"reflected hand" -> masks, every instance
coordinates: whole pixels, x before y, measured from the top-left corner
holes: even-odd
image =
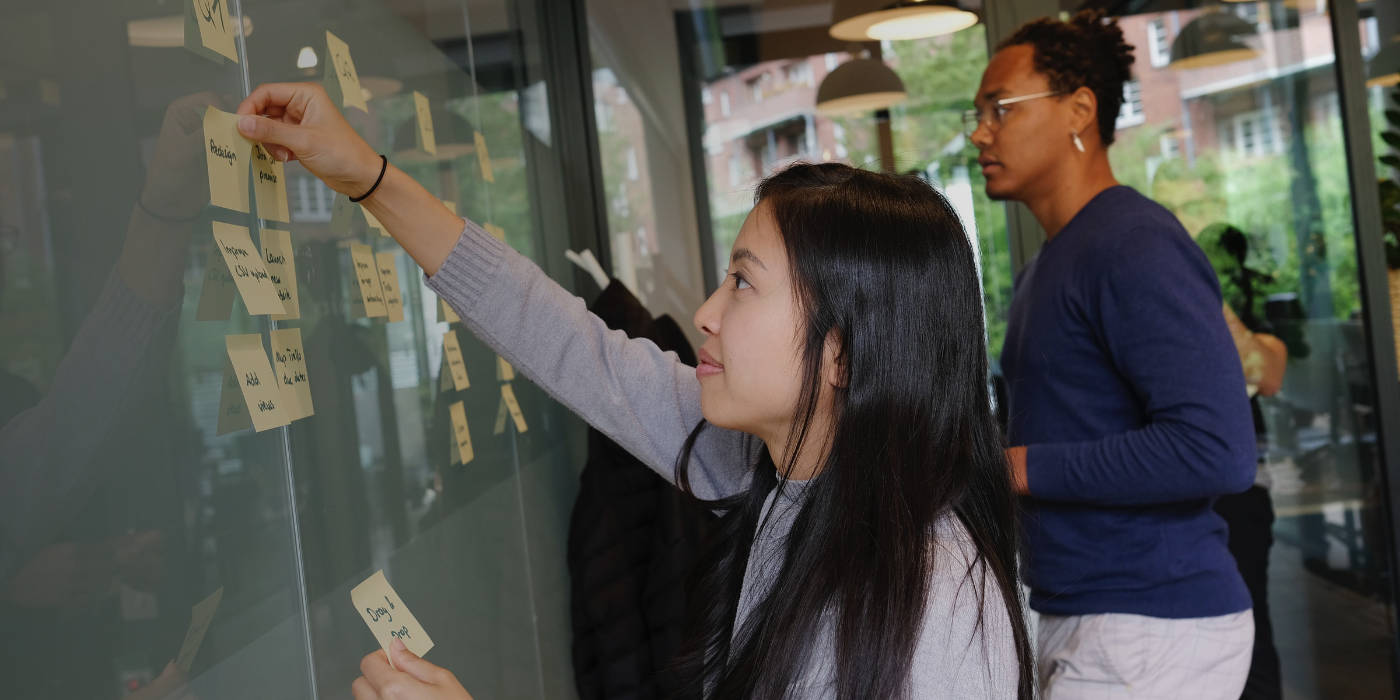
[[[355,680],[351,688],[355,700],[472,700],[470,695],[451,672],[422,659],[407,649],[400,640],[395,639],[392,647],[393,659],[399,670],[391,668],[384,650],[378,650],[364,657],[359,666],[363,675]]]
[[[174,661],[169,661],[159,676],[150,683],[125,696],[125,700],[193,700],[194,696],[188,694],[186,686],[187,680]]]
[[[212,92],[201,92],[182,97],[172,102],[166,109],[141,196],[144,205],[156,213],[173,218],[190,218],[199,214],[209,197],[203,145],[203,117],[208,105],[223,108],[225,101]]]
[[[281,161],[296,160],[336,191],[354,197],[368,191],[379,175],[381,163],[379,156],[356,132],[320,85],[311,83],[272,83],[258,86],[237,108],[239,130],[246,137],[263,143],[274,157]]]

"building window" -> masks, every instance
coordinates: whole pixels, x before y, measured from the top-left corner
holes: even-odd
[[[747,82],[751,94],[751,98],[754,103],[762,102],[764,95],[764,75]]]
[[[731,114],[730,99],[727,91],[720,91],[720,107],[721,115],[726,117]]]
[[[845,142],[846,138],[845,130],[843,126],[839,124],[833,124],[833,140],[837,159],[846,158],[848,154],[848,150]]]
[[[835,69],[839,64],[839,55],[835,53],[827,53],[824,57],[826,70],[829,72]]]
[[[1232,132],[1235,150],[1241,155],[1251,157],[1282,153],[1283,145],[1278,130],[1278,123],[1268,109],[1236,115],[1232,120]]]
[[[792,64],[785,69],[785,78],[787,83],[791,86],[812,86],[813,80],[811,69],[809,64],[805,60]]]
[[[629,148],[627,152],[626,163],[626,175],[628,180],[634,181],[638,179],[639,173],[637,154],[635,148]]]
[[[329,222],[335,194],[317,178],[310,176],[295,176],[290,212],[294,221],[317,222]]]
[[[1259,5],[1254,2],[1247,2],[1234,5],[1233,9],[1236,15],[1247,22],[1253,25],[1258,25],[1260,21]]]
[[[1162,159],[1172,159],[1180,157],[1180,145],[1178,140],[1174,137],[1170,135],[1163,135],[1160,139],[1160,152]]]
[[[1130,80],[1123,85],[1123,102],[1114,128],[1124,128],[1140,124],[1145,121],[1141,92],[1141,86],[1139,80]]]
[[[1160,17],[1150,21],[1147,26],[1148,47],[1151,66],[1160,68],[1167,65],[1170,61],[1170,43],[1168,37],[1165,18]]]
[[[731,154],[729,161],[729,186],[736,187],[742,184],[748,177],[745,155],[741,153]]]
[[[702,104],[707,105],[712,104],[712,95],[711,91],[709,87],[704,87],[702,90]]]

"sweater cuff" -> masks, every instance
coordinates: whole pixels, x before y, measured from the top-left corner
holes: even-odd
[[[465,316],[489,288],[488,284],[495,274],[508,249],[505,243],[497,239],[474,222],[466,219],[464,229],[453,249],[434,275],[424,277],[427,285],[446,300],[460,315]]]
[[[1079,500],[1084,494],[1071,494],[1066,483],[1064,465],[1066,445],[1054,444],[1027,445],[1026,456],[1026,467],[1027,489],[1031,496],[1051,500]]]

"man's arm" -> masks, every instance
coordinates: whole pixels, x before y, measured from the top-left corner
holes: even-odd
[[[1246,490],[1254,479],[1256,457],[1253,428],[1240,362],[1223,317],[1219,290],[1207,261],[1185,234],[1140,230],[1124,233],[1116,250],[1105,251],[1097,288],[1092,297],[1099,338],[1115,369],[1131,387],[1146,419],[1143,427],[1091,441],[1035,444],[1007,452],[1017,483],[1033,495],[1047,499],[1121,505],[1163,503],[1211,497]]]

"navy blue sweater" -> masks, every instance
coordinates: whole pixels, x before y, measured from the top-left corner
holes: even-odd
[[[1002,361],[1008,391],[1010,444],[1028,446],[1025,530],[1026,574],[1034,610],[1055,615],[1126,613],[1168,618],[1210,617],[1247,610],[1252,604],[1227,547],[1227,527],[1210,507],[1216,496],[1244,491],[1253,483],[1256,467],[1255,440],[1241,363],[1222,315],[1221,290],[1205,255],[1169,211],[1124,185],[1100,192],[1017,276]]]

